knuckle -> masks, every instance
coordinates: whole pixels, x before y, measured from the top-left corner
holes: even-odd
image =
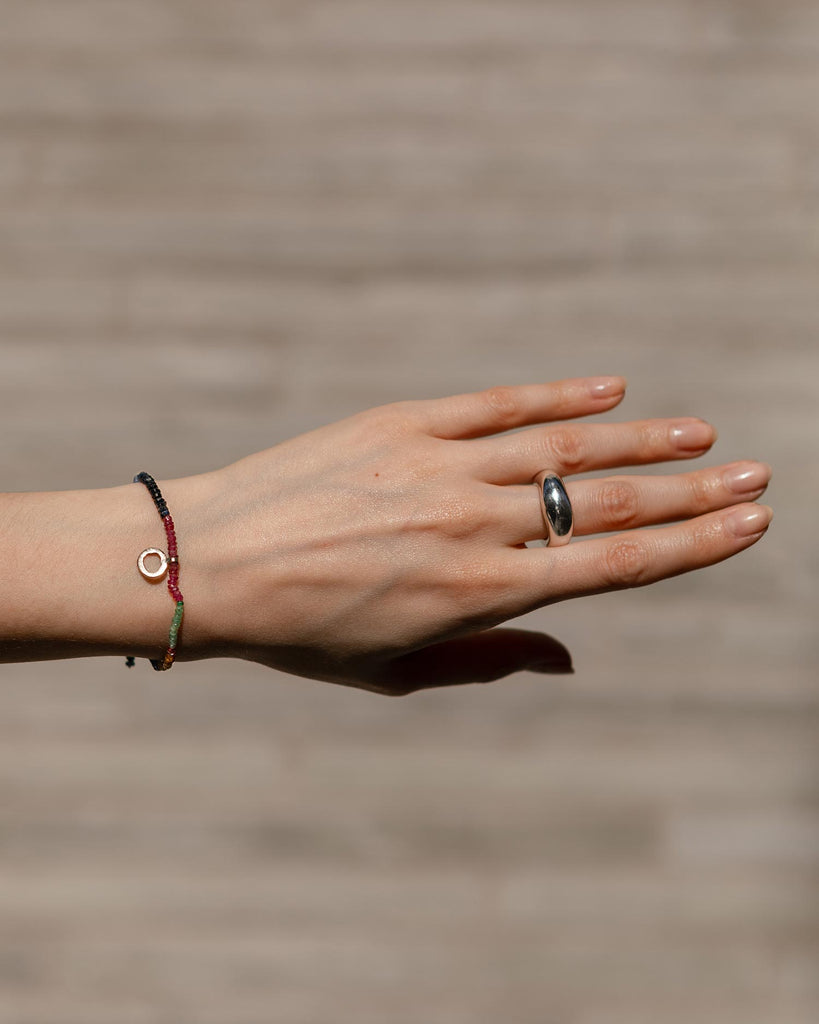
[[[489,388],[482,393],[483,400],[487,406],[493,422],[497,424],[502,428],[515,426],[520,422],[521,410],[521,404],[518,392],[512,387],[499,385]]]
[[[570,428],[552,430],[547,437],[546,446],[549,454],[556,464],[558,468],[567,473],[581,471],[586,461],[586,442],[580,431]]]
[[[689,478],[688,486],[691,503],[695,511],[704,511],[709,509],[713,506],[714,490],[713,481],[704,475],[698,474],[694,474]]]
[[[718,517],[706,516],[691,521],[688,525],[688,546],[691,551],[702,554],[714,550],[715,545],[719,545],[722,539],[723,527],[723,521]]]
[[[424,401],[416,400],[401,400],[378,407],[375,411],[380,412],[384,420],[391,425],[396,432],[416,434],[422,431]]]
[[[423,426],[423,401],[404,400],[372,407],[353,414],[348,421],[357,425],[365,437],[369,440],[376,438],[393,442],[403,442],[409,438],[414,442],[419,439],[429,437]]]
[[[464,508],[462,503],[453,498],[448,498],[440,501],[437,507],[432,511],[429,524],[434,531],[446,537],[457,540],[467,538],[475,534],[480,528],[478,514],[472,509]]]
[[[439,494],[422,509],[416,511],[408,523],[409,528],[419,532],[434,534],[444,538],[459,539],[470,538],[485,531],[493,523],[493,518],[485,502],[477,496],[460,495],[450,492]]]
[[[649,579],[649,554],[646,545],[635,540],[619,539],[612,542],[609,546],[606,553],[606,568],[607,580],[612,587],[618,589],[625,589],[639,586]]]
[[[641,505],[640,498],[637,488],[632,484],[625,481],[618,481],[604,484],[599,493],[598,499],[604,522],[611,527],[628,527],[634,525],[639,519]]]
[[[489,559],[482,562],[471,560],[451,565],[447,573],[445,586],[453,606],[453,611],[460,616],[465,616],[471,623],[480,622],[487,616],[492,616],[498,608],[506,603],[509,593],[509,581],[499,567]]]
[[[363,438],[371,438],[375,436],[383,440],[393,440],[399,437],[403,431],[406,422],[395,405],[382,405],[359,412],[350,417],[349,422],[357,429],[357,433]]]
[[[663,430],[652,422],[636,423],[636,450],[642,456],[647,458],[655,456],[659,452],[663,452],[667,445],[667,437]]]

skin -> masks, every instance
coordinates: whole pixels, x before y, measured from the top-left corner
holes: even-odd
[[[186,609],[178,660],[236,656],[291,673],[398,696],[429,687],[495,679],[522,669],[553,673],[572,671],[566,648],[547,635],[496,626],[509,619],[560,600],[646,584],[722,561],[750,547],[765,534],[772,510],[756,503],[768,484],[771,469],[761,462],[744,462],[658,476],[631,474],[575,481],[580,473],[692,459],[707,453],[717,437],[711,425],[692,417],[597,424],[587,418],[618,406],[626,387],[621,377],[599,377],[491,390],[437,400],[403,402],[375,408],[277,445],[212,473],[159,483],[176,522]],[[0,661],[114,654],[161,658],[173,609],[163,580],[150,585],[136,572],[136,556],[147,546],[166,548],[163,528],[149,496],[140,484],[102,490],[0,495],[0,527],[8,554],[0,569]],[[575,515],[575,539],[565,547],[525,547],[544,535],[538,491],[530,481],[545,467],[563,475]]]

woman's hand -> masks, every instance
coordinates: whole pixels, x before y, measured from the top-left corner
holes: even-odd
[[[625,384],[620,378],[589,378],[544,385],[500,388],[438,400],[404,402],[377,408],[296,438],[203,477],[162,483],[179,532],[187,615],[180,656],[224,655],[251,659],[288,672],[396,695],[427,687],[498,678],[516,670],[571,671],[568,652],[548,636],[491,627],[533,609],[566,598],[646,584],[721,561],[749,547],[763,535],[771,519],[770,509],[750,503],[765,490],[771,471],[763,463],[745,462],[669,476],[627,475],[576,481],[570,477],[590,471],[690,459],[707,453],[716,438],[713,428],[699,419],[649,420],[611,424],[564,422],[612,409],[622,400]],[[525,547],[545,534],[535,474],[546,467],[565,477],[574,512],[574,541],[565,547]]]

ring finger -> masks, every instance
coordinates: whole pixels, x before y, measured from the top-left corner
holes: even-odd
[[[619,476],[611,478],[565,482],[573,511],[575,537],[671,522],[718,510],[742,502],[755,500],[765,491],[772,472],[767,464],[746,461],[684,474],[660,477]],[[503,503],[503,512],[497,518],[503,522],[503,534],[507,543],[518,544],[544,537],[544,530],[538,487],[531,485],[497,488],[497,499]]]

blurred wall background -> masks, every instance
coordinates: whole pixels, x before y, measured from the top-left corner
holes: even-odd
[[[631,394],[619,416],[694,414],[713,419],[722,432],[712,462],[752,456],[773,462],[776,523],[760,547],[722,566],[643,591],[569,603],[529,617],[572,647],[578,675],[557,681],[529,676],[393,701],[227,661],[177,666],[169,679],[107,660],[2,667],[0,687],[0,1023],[5,1024],[676,1024],[814,1024],[819,1017],[819,699],[816,632],[817,382],[819,375],[819,6],[794,0],[0,0],[0,403],[2,486],[8,490],[111,486],[147,467],[159,479],[210,469],[318,423],[388,400],[599,372],[626,373]],[[78,537],[77,577],[92,549]]]

